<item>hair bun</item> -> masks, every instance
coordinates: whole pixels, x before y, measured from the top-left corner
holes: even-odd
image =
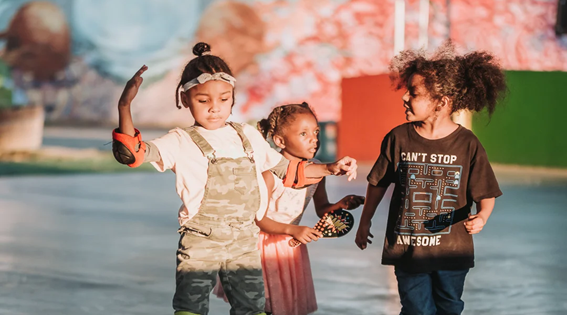
[[[211,48],[209,44],[202,42],[198,42],[193,48],[193,54],[199,57],[208,52],[209,53],[211,52]]]

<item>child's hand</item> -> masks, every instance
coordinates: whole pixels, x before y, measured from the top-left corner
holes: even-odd
[[[365,197],[356,195],[348,195],[341,199],[337,204],[340,208],[348,210],[356,209],[358,207],[362,204],[364,204]]]
[[[132,101],[135,97],[144,79],[140,76],[149,68],[145,65],[143,65],[126,84],[118,103],[120,107],[125,107],[130,105]]]
[[[348,175],[348,181],[356,179],[357,173],[357,163],[355,159],[347,156],[342,158],[338,161],[334,163],[327,165],[328,170],[334,175],[338,176],[343,175]]]
[[[323,237],[323,235],[318,231],[309,227],[305,226],[293,226],[293,227],[290,234],[292,236],[303,244],[306,244],[312,241],[317,241],[318,239]]]
[[[368,244],[372,244],[371,238],[373,238],[373,236],[370,232],[371,223],[365,223],[361,222],[357,231],[355,242],[360,249],[362,250],[366,249],[367,245]]]
[[[476,234],[480,232],[483,228],[485,224],[485,223],[484,219],[483,219],[477,215],[475,215],[469,214],[469,216],[467,220],[464,224],[468,233],[471,234]]]

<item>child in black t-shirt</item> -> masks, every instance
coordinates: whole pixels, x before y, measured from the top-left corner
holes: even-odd
[[[381,152],[368,177],[366,200],[356,237],[356,243],[360,249],[365,249],[373,236],[370,232],[371,220],[389,185],[394,182],[395,187],[390,206],[382,262],[386,265],[394,265],[402,308],[401,314],[460,314],[465,306],[461,299],[466,273],[474,264],[474,250],[472,236],[482,230],[493,209],[496,197],[502,195],[483,146],[472,132],[452,121],[451,114],[461,110],[479,111],[486,108],[491,115],[498,101],[506,90],[505,77],[493,56],[484,52],[474,52],[464,55],[455,55],[453,44],[447,43],[433,56],[429,58],[419,51],[404,51],[394,58],[390,66],[392,81],[397,83],[397,89],[408,88],[403,96],[406,118],[409,122],[396,127],[387,134],[382,143]],[[474,201],[477,209],[475,215],[470,212]]]

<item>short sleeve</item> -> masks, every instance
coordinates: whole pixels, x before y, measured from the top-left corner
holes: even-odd
[[[174,130],[159,138],[150,141],[157,150],[161,159],[151,162],[151,163],[158,171],[163,172],[174,167],[180,150],[180,135]]]
[[[502,193],[499,187],[496,177],[490,164],[485,150],[479,141],[477,139],[477,147],[472,159],[471,160],[470,173],[469,177],[468,192],[473,200],[477,202],[483,199],[499,197]]]
[[[270,169],[270,170],[274,175],[280,179],[283,179],[287,173],[289,162],[286,158],[281,155],[281,159],[279,163]]]
[[[374,186],[384,187],[388,187],[394,180],[395,169],[394,168],[393,158],[394,154],[393,137],[391,132],[385,136],[382,142],[380,154],[367,177],[368,183]]]
[[[255,145],[260,147],[255,149],[256,154],[262,154],[264,155],[263,159],[257,159],[255,160],[264,162],[259,166],[261,172],[268,170],[272,170],[273,167],[281,168],[281,166],[285,164],[286,171],[288,162],[279,152],[272,148],[268,142],[264,139],[259,131],[255,128],[247,124],[242,125],[246,130],[246,134],[250,137],[250,141]]]
[[[160,161],[160,157],[159,152],[157,148],[152,142],[148,142],[144,141],[146,145],[146,150],[144,154],[144,163],[155,162]]]

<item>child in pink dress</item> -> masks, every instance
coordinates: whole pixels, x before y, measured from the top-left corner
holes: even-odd
[[[295,238],[303,244],[318,240],[323,235],[310,227],[299,225],[304,211],[311,199],[314,199],[317,216],[322,217],[325,213],[338,209],[355,209],[364,202],[364,196],[348,195],[335,204],[329,203],[326,191],[324,177],[319,183],[300,189],[291,189],[284,187],[281,180],[276,180],[271,172],[264,172],[263,175],[271,195],[267,212],[264,218],[257,223],[261,230],[258,245],[261,252],[266,301],[266,313],[276,315],[304,315],[317,311],[317,305],[307,246],[290,247],[289,242],[291,238]],[[312,162],[319,145],[318,139],[319,129],[318,122],[312,110],[307,103],[277,106],[269,116],[258,123],[259,128],[265,138],[273,141],[276,146],[281,149],[280,153],[290,161],[306,160]],[[224,297],[221,286],[217,286],[214,291],[220,297]]]

